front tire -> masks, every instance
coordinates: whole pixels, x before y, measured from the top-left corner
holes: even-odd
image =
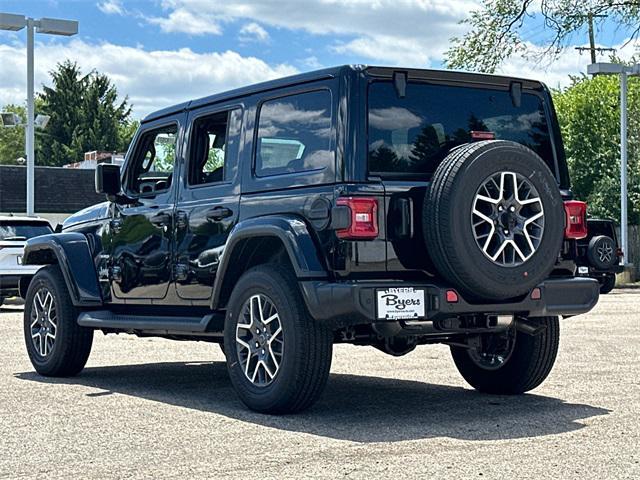
[[[451,347],[452,357],[457,368],[467,382],[477,390],[485,393],[510,395],[524,393],[537,387],[546,379],[554,364],[557,354],[559,342],[559,324],[558,317],[550,317],[529,318],[528,322],[543,330],[533,335],[519,331],[511,331],[512,341],[510,348],[504,348],[504,344],[493,351],[487,346],[491,344],[497,346],[496,340],[500,334],[491,334],[482,338],[481,346],[477,349],[460,347]]]
[[[77,325],[78,310],[72,305],[67,287],[58,265],[50,265],[39,270],[30,283],[25,300],[24,317],[24,335],[27,352],[33,366],[38,373],[45,376],[64,377],[77,375],[85,366],[91,350],[93,338],[93,330]]]
[[[332,336],[329,330],[309,316],[295,278],[288,270],[277,265],[262,265],[254,268],[245,273],[236,284],[228,304],[224,340],[228,371],[233,386],[243,403],[252,410],[267,413],[292,413],[301,411],[309,407],[318,399],[325,387],[330,370],[332,351]]]

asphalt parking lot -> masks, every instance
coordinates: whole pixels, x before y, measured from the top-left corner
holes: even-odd
[[[97,334],[89,364],[79,377],[68,379],[46,379],[34,373],[24,351],[21,326],[22,312],[19,306],[0,307],[0,478],[380,478],[522,478],[585,479],[640,478],[640,291],[618,291],[606,296],[592,313],[563,322],[560,353],[553,373],[542,386],[530,394],[518,397],[486,396],[467,388],[455,369],[445,346],[422,347],[405,357],[393,358],[367,347],[336,346],[332,374],[323,398],[312,410],[295,416],[275,417],[250,413],[235,397],[226,374],[222,354],[216,345]]]

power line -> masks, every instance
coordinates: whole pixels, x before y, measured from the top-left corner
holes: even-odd
[[[573,17],[578,18],[587,18],[588,22],[588,30],[590,47],[575,47],[575,49],[581,52],[586,51],[590,51],[591,57],[591,63],[593,64],[597,63],[596,52],[600,53],[609,52],[615,52],[617,49],[611,48],[596,47],[595,41],[594,24],[594,18],[606,18],[608,15],[600,14],[594,14],[590,12],[586,15],[573,15]]]

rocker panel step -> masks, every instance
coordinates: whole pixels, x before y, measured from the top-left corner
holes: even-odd
[[[77,321],[80,326],[102,329],[107,328],[126,330],[169,330],[179,332],[188,332],[201,333],[206,332],[210,323],[217,323],[219,315],[211,314],[200,317],[156,316],[130,315],[114,313],[108,310],[94,310],[80,313]]]

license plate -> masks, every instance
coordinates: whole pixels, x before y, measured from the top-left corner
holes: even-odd
[[[425,291],[421,289],[415,289],[411,287],[403,288],[390,288],[382,290],[377,290],[377,318],[390,320],[417,319],[425,317]]]
[[[578,273],[584,275],[588,275],[589,273],[589,268],[585,266],[582,266],[578,267]]]
[[[17,255],[16,260],[18,265],[22,265],[23,263],[23,256],[21,255]]]

